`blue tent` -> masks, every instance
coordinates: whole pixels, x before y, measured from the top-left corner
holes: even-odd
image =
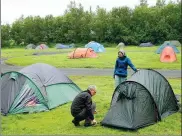
[[[165,47],[168,46],[172,47],[175,53],[179,53],[179,51],[176,46],[171,43],[166,43],[162,44],[157,50],[156,53],[159,54],[160,54]]]
[[[105,50],[104,46],[96,42],[92,41],[93,42],[89,42],[89,43],[85,45],[85,48],[91,48],[96,52],[105,52]]]
[[[150,42],[146,42],[148,43],[142,43],[138,46],[143,47],[148,47],[155,46]]]
[[[75,46],[73,44],[69,45],[65,45],[61,44],[57,43],[59,44],[56,44],[56,49],[66,49],[73,48]]]

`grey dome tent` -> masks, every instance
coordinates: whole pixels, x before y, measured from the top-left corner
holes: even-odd
[[[179,53],[179,51],[176,46],[171,43],[167,42],[163,44],[157,49],[156,53],[159,54],[161,53],[164,48],[168,46],[172,47],[175,53]]]
[[[170,43],[176,46],[181,46],[181,43],[180,42],[176,40],[171,40],[173,41],[165,41],[164,44]]]
[[[67,49],[75,47],[74,46],[74,44],[66,45],[58,43],[57,45],[56,43],[56,47],[55,45],[56,49]]]
[[[125,44],[122,42],[120,42],[116,47],[117,49],[121,49],[125,47]]]
[[[59,70],[54,67],[47,64],[39,63],[25,67],[18,72],[13,71],[5,73],[1,75],[1,79],[2,83],[1,88],[1,112],[3,115],[21,113],[26,112],[30,113],[31,112],[37,112],[49,110],[58,106],[66,103],[73,100],[74,98],[81,90],[76,84]]]
[[[37,46],[33,44],[29,44],[24,48],[27,49],[35,49],[36,47]]]
[[[155,46],[150,42],[146,42],[148,43],[142,43],[138,46],[143,47],[148,47]]]
[[[146,70],[145,69],[137,72],[131,76],[131,78],[123,82],[117,86],[113,94],[110,108],[108,112],[101,123],[102,125],[106,126],[110,126],[118,128],[135,129],[136,129],[153,124],[159,121],[165,117],[173,113],[177,112],[179,108],[178,107],[176,98],[170,85],[166,79],[159,73],[153,70]]]

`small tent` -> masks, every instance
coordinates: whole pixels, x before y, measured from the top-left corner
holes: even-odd
[[[118,49],[123,49],[125,46],[126,45],[122,42],[121,42],[115,47]]]
[[[42,50],[50,48],[48,46],[44,44],[41,44],[39,45],[34,49],[38,50]]]
[[[138,46],[143,47],[148,47],[155,46],[150,42],[146,42],[148,43],[142,43]]]
[[[83,58],[96,58],[97,56],[97,55],[94,51],[93,49],[89,48],[76,48],[75,50],[68,54],[68,56],[70,59]]]
[[[35,49],[37,47],[33,44],[29,44],[24,48],[27,49]]]
[[[105,50],[104,46],[99,43],[95,42],[96,41],[92,41],[85,45],[85,48],[92,48],[96,53],[98,52],[102,53],[100,52],[105,52]]]
[[[176,98],[172,89],[170,85],[163,75],[153,70],[148,69],[144,69],[137,72],[131,76],[131,78],[123,82],[117,86],[113,94],[110,108],[108,112],[102,121],[101,124],[105,126],[109,126],[118,128],[135,129],[136,129],[153,124],[159,121],[165,117],[170,115],[178,111],[179,107],[178,107]]]
[[[175,53],[179,53],[179,49],[178,51],[177,47],[170,43],[166,42],[166,43],[161,45],[157,50],[156,53],[159,54],[160,54],[165,47],[168,46],[172,47],[175,52]]]
[[[176,55],[172,47],[168,46],[166,46],[162,51],[162,53],[160,55],[160,61],[163,62],[173,62],[177,60]]]
[[[37,112],[49,110],[63,104],[73,100],[74,98],[81,90],[76,84],[59,70],[54,67],[47,64],[39,63],[25,67],[18,72],[13,71],[2,74],[1,77],[1,112],[3,115],[20,113],[27,112]]]
[[[181,46],[181,43],[179,41],[175,40],[170,40],[172,41],[165,41],[164,44],[170,43],[176,46]]]
[[[57,44],[56,45],[56,49],[67,49],[75,47],[74,46],[74,44],[69,45]]]

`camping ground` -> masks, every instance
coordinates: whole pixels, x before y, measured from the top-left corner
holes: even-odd
[[[178,112],[153,125],[140,129],[136,131],[128,131],[120,129],[114,129],[98,125],[94,127],[86,128],[82,126],[77,128],[71,123],[72,117],[70,113],[70,108],[71,102],[69,103],[54,109],[48,112],[44,112],[29,114],[23,114],[9,115],[5,117],[1,115],[2,123],[2,134],[128,134],[157,134],[180,135],[181,131],[181,112]],[[115,61],[117,52],[117,48],[106,48],[106,53],[100,54],[97,59],[83,59],[69,60],[67,57],[67,53],[63,53],[52,55],[48,55],[32,56],[33,50],[27,51],[26,53],[24,49],[2,49],[2,57],[7,59],[5,62],[9,64],[24,66],[39,62],[46,63],[58,67],[64,67],[95,68],[113,68]],[[113,91],[114,91],[114,81],[112,77],[108,76],[69,76],[83,91],[90,84],[94,84],[98,87],[98,91],[97,95],[93,98],[97,105],[97,110],[98,112],[95,117],[98,122],[102,121],[102,120],[107,112],[109,107]],[[159,60],[159,54],[155,54],[155,50],[157,49],[157,46],[153,47],[149,47],[144,48],[138,47],[126,47],[125,49],[128,55],[137,68],[170,69],[181,69],[181,53],[177,55],[177,62],[171,63],[161,63]],[[181,95],[181,78],[175,79],[167,79],[171,85],[175,94]],[[55,49],[50,49],[49,52],[55,52]],[[180,51],[182,50],[178,47]]]

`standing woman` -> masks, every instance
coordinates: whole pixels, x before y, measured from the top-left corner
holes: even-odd
[[[116,60],[114,72],[113,78],[115,79],[115,88],[122,82],[126,80],[127,78],[127,73],[128,75],[127,70],[128,64],[136,73],[137,71],[136,67],[132,64],[132,63],[130,59],[130,58],[127,57],[124,50],[120,50],[118,53],[118,58]]]

